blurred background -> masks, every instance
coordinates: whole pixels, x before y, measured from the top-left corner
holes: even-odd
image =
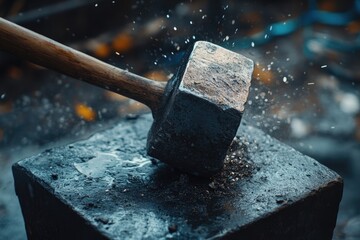
[[[175,72],[186,49],[196,40],[207,40],[242,54],[254,60],[255,64],[251,91],[244,118],[250,124],[260,128],[277,139],[314,158],[343,176],[346,182],[333,239],[360,239],[360,60],[360,0],[278,0],[274,1],[246,0],[242,1],[228,0],[149,1],[111,0],[52,0],[0,0],[0,16],[40,33],[116,66],[158,81],[167,81]],[[20,208],[14,191],[11,165],[15,162],[54,146],[67,144],[87,137],[93,133],[112,126],[120,119],[149,111],[146,107],[134,101],[108,91],[81,82],[24,61],[0,51],[0,239],[26,239],[25,230]]]

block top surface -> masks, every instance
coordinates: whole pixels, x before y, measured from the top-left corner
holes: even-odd
[[[244,104],[246,103],[249,91],[253,66],[253,61],[237,53],[233,52],[214,44],[203,41],[199,41],[195,43],[183,74],[182,82],[179,87],[179,90],[193,94],[205,99],[217,105],[225,110],[231,108],[235,109],[241,112],[244,112]]]
[[[238,229],[276,210],[300,200],[313,191],[341,181],[338,175],[312,159],[277,141],[252,127],[242,126],[238,144],[234,143],[223,172],[210,179],[200,179],[183,174],[160,162],[152,163],[147,156],[145,148],[146,134],[152,122],[150,115],[144,115],[135,120],[125,120],[113,128],[96,134],[90,138],[70,145],[47,150],[40,154],[21,161],[15,166],[19,171],[23,171],[89,222],[111,239],[128,239],[177,237],[186,238],[208,238],[220,236],[226,232]],[[176,226],[174,231],[169,231],[170,226]]]

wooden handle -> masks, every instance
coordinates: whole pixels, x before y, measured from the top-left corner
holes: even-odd
[[[8,21],[4,19],[0,18],[0,48],[8,52],[19,56],[29,61],[45,67],[101,87],[118,93],[143,103],[150,107],[153,111],[157,109],[164,92],[165,84],[147,79],[103,62],[90,56],[73,49]]]

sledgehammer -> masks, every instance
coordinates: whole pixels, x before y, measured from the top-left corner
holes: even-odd
[[[167,84],[153,81],[107,64],[92,57],[61,44],[8,21],[0,18],[0,49],[16,55],[34,63],[126,96],[145,104],[152,110],[154,121],[148,134],[147,145],[148,154],[181,170],[192,174],[205,176],[214,174],[222,169],[226,153],[238,129],[248,95],[253,67],[253,62],[246,57],[205,41],[198,41],[190,48],[177,72]]]

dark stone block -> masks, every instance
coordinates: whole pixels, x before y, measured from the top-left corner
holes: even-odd
[[[225,166],[222,172],[210,178],[199,178],[184,174],[164,164],[146,156],[145,144],[147,132],[152,122],[150,115],[145,115],[133,120],[125,120],[112,129],[96,134],[89,139],[66,146],[51,149],[15,164],[13,168],[16,192],[20,201],[29,239],[158,239],[170,237],[181,239],[227,238],[244,239],[331,239],[336,220],[343,185],[340,176],[308,157],[283,144],[252,127],[242,126],[238,138],[232,145],[225,160]]]

